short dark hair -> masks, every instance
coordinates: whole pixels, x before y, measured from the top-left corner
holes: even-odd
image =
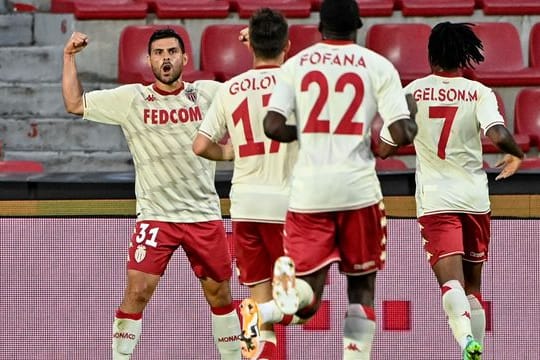
[[[284,50],[287,45],[288,39],[288,25],[284,16],[278,11],[273,10],[269,8],[261,8],[252,14],[249,21],[249,39],[250,45],[254,52],[255,56],[265,59],[271,59],[275,58]]]
[[[459,23],[443,22],[436,25],[432,30],[430,35],[428,44],[429,60],[432,65],[435,65],[447,70],[461,68],[474,68],[474,64],[478,64],[485,60],[482,53],[483,47],[482,42],[473,31],[471,23]]]
[[[160,39],[169,38],[175,38],[178,40],[180,48],[183,54],[184,52],[185,54],[185,47],[184,42],[180,35],[173,29],[169,28],[165,28],[163,29],[159,29],[153,32],[153,33],[150,37],[148,44],[148,52],[149,56],[151,53],[151,46],[153,42]]]
[[[320,30],[323,30],[338,34],[346,35],[351,33],[362,27],[362,22],[359,15],[359,9],[356,0],[324,0],[321,5],[320,14]]]

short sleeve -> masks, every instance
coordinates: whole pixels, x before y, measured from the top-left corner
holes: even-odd
[[[277,77],[276,85],[271,96],[268,107],[268,111],[274,111],[280,113],[288,119],[288,124],[294,125],[294,117],[291,116],[295,109],[294,75],[293,62],[289,61],[282,66],[278,76]]]
[[[492,126],[499,125],[505,125],[504,119],[500,113],[498,107],[498,103],[495,95],[491,89],[487,87],[483,86],[479,90],[480,96],[476,112],[476,116],[484,133],[485,134]]]
[[[217,96],[212,103],[204,118],[204,119],[199,128],[199,133],[201,133],[209,138],[214,142],[218,142],[224,137],[227,132],[227,118],[223,104],[223,96],[219,96],[223,93],[222,92],[218,92]]]
[[[130,108],[135,93],[134,89],[134,85],[125,85],[113,89],[99,90],[91,91],[83,94],[83,99],[84,109],[83,118],[89,120],[107,124],[120,125],[126,121],[127,121],[127,113]]]

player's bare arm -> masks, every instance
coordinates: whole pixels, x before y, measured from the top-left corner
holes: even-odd
[[[234,159],[234,152],[233,147],[231,143],[229,143],[222,145],[214,142],[209,138],[203,134],[198,133],[194,141],[192,146],[193,152],[197,155],[213,161],[230,161]]]
[[[296,126],[286,125],[286,118],[281,114],[277,112],[273,111],[268,111],[264,119],[263,123],[265,135],[269,138],[276,141],[288,143],[297,140],[297,131]]]
[[[63,55],[62,91],[63,98],[66,111],[73,114],[82,115],[84,111],[82,97],[83,91],[78,76],[75,58],[76,54],[82,51],[88,45],[88,39],[87,35],[79,32],[74,32],[68,40],[64,48]]]
[[[488,129],[486,136],[501,150],[507,154],[495,165],[502,168],[501,173],[496,178],[495,180],[504,179],[514,174],[519,168],[524,157],[524,154],[515,141],[515,140],[505,126],[501,125],[495,125]]]

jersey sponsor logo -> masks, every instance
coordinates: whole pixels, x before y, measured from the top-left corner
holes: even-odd
[[[364,59],[361,55],[359,58],[358,54],[352,53],[345,54],[341,53],[329,53],[331,52],[321,53],[316,51],[312,52],[305,53],[301,56],[300,61],[300,66],[307,65],[320,65],[318,64],[327,65],[346,66],[361,67],[366,67]]]
[[[478,101],[478,94],[476,90],[471,92],[464,89],[448,88],[442,88],[436,89],[432,87],[426,87],[428,88],[418,89],[414,91],[413,96],[416,101],[433,101],[437,102],[454,101],[458,101],[471,102]]]
[[[126,332],[116,332],[113,334],[113,338],[122,339],[136,340],[135,339],[135,334],[130,333]]]
[[[229,89],[229,93],[232,95],[242,92],[254,90],[262,90],[267,89],[273,87],[276,83],[276,79],[274,75],[267,75],[260,78],[255,77],[251,78],[245,78],[240,81],[235,81],[230,84]]]
[[[226,343],[240,341],[240,336],[238,335],[231,335],[233,336],[228,336],[220,337],[218,338],[218,342]]]
[[[153,94],[149,94],[146,98],[145,96],[145,100],[149,102],[152,102],[156,100],[155,96]]]
[[[174,109],[151,109],[147,108],[143,110],[143,119],[145,124],[149,124],[164,125],[170,123],[176,124],[181,123],[185,123],[197,121],[202,121],[203,117],[202,112],[198,105],[193,107]]]

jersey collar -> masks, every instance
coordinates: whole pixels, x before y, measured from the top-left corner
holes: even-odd
[[[255,66],[254,69],[267,69],[278,68],[281,66],[275,65],[261,65],[259,66]]]
[[[346,40],[328,39],[323,39],[321,42],[325,44],[334,45],[346,45],[353,44],[356,43],[352,40]]]
[[[451,78],[454,77],[462,77],[462,75],[463,75],[461,70],[458,70],[454,71],[433,71],[433,74],[438,76]]]
[[[166,96],[169,95],[178,95],[184,88],[184,83],[182,82],[181,86],[177,89],[171,92],[166,91],[158,88],[156,84],[154,83],[152,86],[153,90],[157,92],[158,94]]]

